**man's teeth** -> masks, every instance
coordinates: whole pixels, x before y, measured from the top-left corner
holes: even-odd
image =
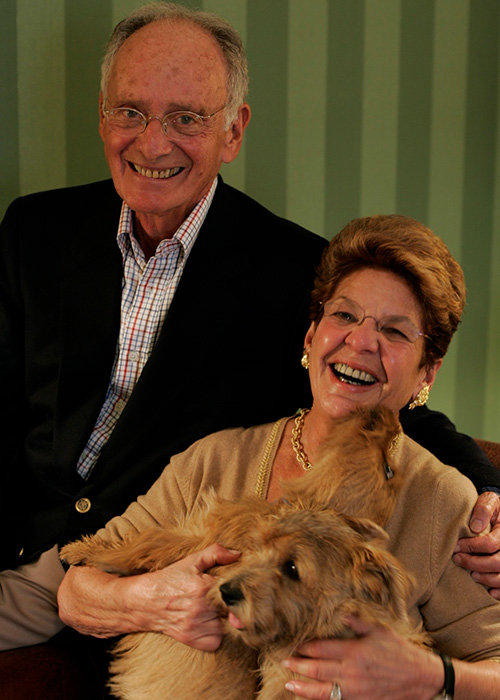
[[[362,384],[372,384],[377,382],[376,377],[364,371],[353,368],[343,363],[335,363],[333,366],[334,372],[339,379],[344,382],[357,385]]]
[[[182,169],[179,167],[163,170],[153,170],[144,168],[135,164],[133,164],[136,171],[141,175],[149,178],[158,179],[164,179],[169,178],[177,174]]]

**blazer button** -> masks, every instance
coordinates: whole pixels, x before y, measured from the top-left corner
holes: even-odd
[[[87,498],[81,498],[76,501],[75,506],[77,512],[81,513],[85,513],[89,511],[91,507],[91,503],[89,499]]]

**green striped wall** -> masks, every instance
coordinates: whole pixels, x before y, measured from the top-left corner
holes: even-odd
[[[467,313],[432,393],[431,406],[446,411],[460,429],[478,437],[500,441],[500,234],[499,56],[500,0],[207,0],[190,3],[223,14],[239,29],[247,46],[251,76],[252,121],[239,159],[224,169],[225,178],[276,211],[328,237],[354,216],[395,211],[419,218],[441,235],[464,265],[469,290]],[[2,0],[0,104],[0,215],[16,194],[105,178],[107,171],[97,131],[97,104],[100,56],[111,27],[141,0]]]

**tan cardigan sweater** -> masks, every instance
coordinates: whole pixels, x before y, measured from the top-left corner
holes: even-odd
[[[453,468],[444,466],[430,453],[406,436],[391,459],[393,470],[402,470],[404,485],[386,529],[390,537],[390,549],[414,576],[416,583],[410,606],[410,615],[416,620],[422,620],[438,649],[453,657],[474,661],[490,658],[500,659],[500,603],[492,598],[484,587],[474,582],[468,573],[453,564],[451,557],[458,537],[470,534],[467,522],[478,495],[470,481]],[[275,424],[268,424],[246,429],[240,428],[225,430],[211,435],[197,442],[186,451],[173,457],[169,465],[148,492],[130,505],[123,515],[113,519],[96,535],[106,539],[120,538],[127,532],[160,525],[165,528],[190,512],[202,492],[212,486],[223,498],[236,499],[246,494],[259,492],[265,498],[275,455],[286,423],[285,419]]]

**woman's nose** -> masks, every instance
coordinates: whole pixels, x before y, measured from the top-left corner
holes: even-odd
[[[346,337],[345,342],[358,350],[364,350],[374,352],[378,351],[379,340],[379,336],[376,325],[376,321],[371,317],[365,317],[362,321],[350,329],[350,331]]]

